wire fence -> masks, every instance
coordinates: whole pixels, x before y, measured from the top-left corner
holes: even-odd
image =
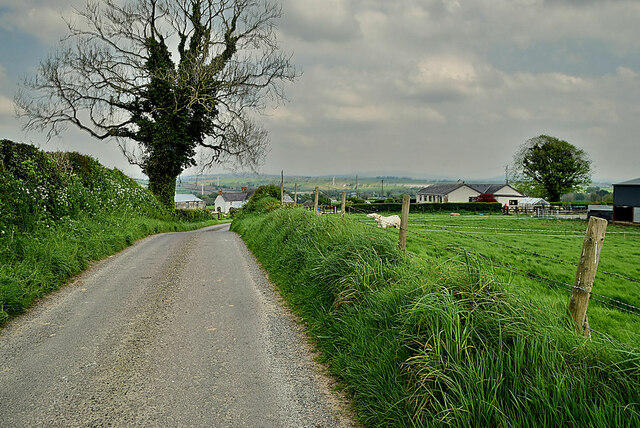
[[[491,266],[534,281],[552,288],[560,289],[569,293],[576,289],[586,292],[590,295],[590,299],[610,308],[636,316],[640,316],[640,307],[592,291],[588,292],[584,289],[560,280],[548,277],[540,274],[502,263],[498,260],[470,248],[436,240],[426,235],[427,230],[423,230],[425,234],[409,229],[408,232],[416,242],[458,254],[471,254],[476,257],[488,261]],[[578,263],[547,255],[519,247],[510,245],[455,230],[453,232],[468,237],[504,247],[527,254],[578,267]],[[636,283],[640,282],[638,279],[600,269],[597,272]],[[372,222],[356,219],[357,223],[377,228]],[[446,227],[427,223],[419,223],[431,227],[447,229]],[[364,214],[367,213],[354,208],[354,211]]]
[[[433,224],[422,223],[429,227],[433,227],[443,229],[453,233],[479,240],[489,243],[525,253],[539,257],[571,265],[578,267],[578,263],[543,254],[530,250],[510,245],[464,232],[453,230],[448,230],[447,227]],[[640,279],[630,277],[601,269],[596,271],[603,274],[617,277],[631,282],[640,283]]]

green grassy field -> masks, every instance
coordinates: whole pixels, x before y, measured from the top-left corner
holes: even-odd
[[[456,233],[457,244],[469,246],[467,253],[443,250],[454,242],[451,232],[443,232],[436,226],[465,226],[488,237],[490,225],[495,239],[517,238],[520,247],[526,242],[557,248],[553,239],[562,237],[566,253],[556,248],[556,255],[577,260],[581,239],[584,222],[541,222],[496,216],[479,219],[470,216],[451,219],[441,216],[413,216],[408,254],[397,250],[397,230],[380,230],[365,216],[351,215],[344,221],[333,215],[317,215],[301,209],[278,209],[277,202],[235,217],[232,228],[240,234],[305,325],[319,350],[319,355],[352,398],[359,420],[366,426],[386,427],[479,426],[511,427],[548,426],[638,426],[640,422],[640,357],[638,352],[595,333],[590,341],[577,334],[566,308],[568,295],[495,267],[479,247],[505,248]],[[599,329],[608,317],[593,317],[598,307],[592,306],[589,313],[594,328]],[[535,236],[505,235],[538,230],[552,235],[525,242]],[[527,265],[521,259],[518,266],[532,270],[538,263]],[[494,255],[516,260],[503,250]],[[567,268],[567,279],[575,272],[573,264]]]
[[[506,285],[509,291],[534,304],[551,308],[559,313],[566,313],[569,297],[574,280],[587,224],[586,220],[562,220],[533,218],[528,216],[478,215],[463,215],[459,217],[435,214],[410,215],[408,250],[421,257],[458,258],[472,256],[491,268],[498,279]],[[608,225],[588,313],[591,328],[608,335],[617,340],[640,348],[640,308],[640,273],[640,228],[615,225]],[[358,220],[375,224],[363,215],[354,217]],[[392,234],[398,231],[387,231]]]

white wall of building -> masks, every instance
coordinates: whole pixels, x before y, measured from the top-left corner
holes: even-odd
[[[215,200],[214,204],[216,212],[229,213],[230,203],[226,202],[224,198],[220,195],[218,195]]]
[[[226,201],[222,195],[218,195],[215,200],[214,204],[216,212],[228,213],[231,208],[238,209],[242,207],[247,201],[231,201],[233,202]]]
[[[457,203],[464,203],[469,202],[470,198],[476,197],[481,193],[465,185],[453,191],[448,194],[448,199],[442,202]]]

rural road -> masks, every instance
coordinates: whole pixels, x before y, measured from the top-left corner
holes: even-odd
[[[148,426],[257,427],[328,427],[351,426],[340,402],[331,391],[328,380],[321,375],[299,326],[288,313],[239,237],[224,226],[215,226],[194,232],[162,234],[147,238],[100,263],[0,331],[0,427],[44,426]]]

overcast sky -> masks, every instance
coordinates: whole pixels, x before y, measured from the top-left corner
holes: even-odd
[[[283,13],[278,32],[282,50],[293,53],[293,63],[304,73],[295,83],[286,85],[289,102],[266,111],[261,119],[271,136],[271,147],[262,172],[295,175],[358,174],[479,179],[501,176],[521,143],[543,133],[563,139],[585,150],[593,160],[596,179],[619,181],[640,177],[640,1],[634,0],[282,0]],[[0,0],[0,138],[35,143],[46,149],[75,150],[92,155],[108,166],[116,166],[137,177],[140,170],[128,166],[115,144],[102,143],[71,129],[60,138],[47,143],[41,134],[24,132],[15,118],[12,101],[20,77],[29,73],[65,33],[61,14],[69,15],[77,1],[47,0]]]

